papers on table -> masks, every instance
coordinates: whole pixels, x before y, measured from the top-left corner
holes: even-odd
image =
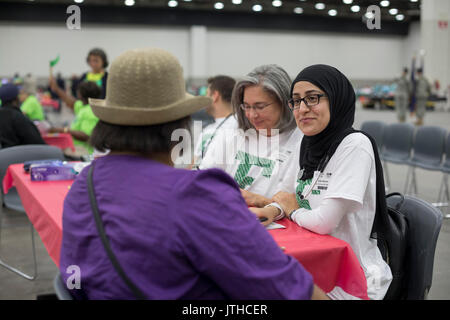
[[[267,230],[278,229],[286,228],[286,227],[280,224],[273,222],[268,225],[266,227]]]

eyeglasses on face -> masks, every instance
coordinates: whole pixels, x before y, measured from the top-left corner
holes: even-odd
[[[261,104],[256,104],[252,106],[249,105],[244,103],[240,104],[240,107],[243,111],[248,112],[252,109],[257,112],[262,112],[264,109],[270,105],[274,104],[276,102],[271,102],[273,103]]]
[[[288,100],[288,103],[289,107],[292,111],[295,110],[299,109],[300,107],[301,102],[303,101],[307,107],[313,107],[319,104],[320,102],[320,98],[322,97],[326,97],[326,95],[322,94],[313,94],[306,96],[303,98],[295,98]]]

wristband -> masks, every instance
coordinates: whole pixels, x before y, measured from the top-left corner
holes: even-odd
[[[275,221],[282,219],[285,215],[284,211],[281,206],[277,203],[275,202],[273,202],[269,204],[264,207],[265,208],[269,206],[275,207],[276,208],[280,210],[280,213],[274,218],[274,222]]]

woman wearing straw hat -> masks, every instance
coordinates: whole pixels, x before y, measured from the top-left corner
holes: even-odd
[[[208,97],[193,97],[185,93],[185,86],[181,66],[175,57],[161,49],[128,50],[112,63],[108,80],[108,91],[105,100],[89,99],[93,111],[100,119],[91,137],[92,145],[101,151],[107,148],[112,152],[108,155],[94,160],[91,165],[84,169],[72,186],[65,200],[63,218],[63,237],[60,262],[60,270],[65,283],[69,275],[65,272],[69,266],[77,265],[81,273],[81,288],[71,290],[74,297],[92,299],[295,299],[326,298],[322,292],[313,285],[312,278],[296,260],[284,254],[253,214],[249,211],[236,183],[225,173],[217,169],[194,171],[173,168],[170,152],[173,145],[171,134],[177,128],[189,128],[189,115],[211,103]]]
[[[257,67],[236,83],[232,96],[232,105],[238,121],[239,130],[225,130],[217,138],[215,143],[200,164],[200,169],[213,168],[220,168],[232,176],[241,188],[243,196],[250,207],[263,207],[271,203],[271,199],[279,189],[278,185],[284,175],[296,175],[296,172],[287,172],[291,158],[300,144],[303,134],[295,125],[295,121],[288,105],[289,93],[291,80],[287,72],[278,65],[271,64]],[[273,219],[269,218],[263,224],[271,223]]]

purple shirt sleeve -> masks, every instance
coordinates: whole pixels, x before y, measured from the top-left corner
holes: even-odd
[[[232,178],[222,171],[217,169],[210,169],[193,173],[194,178],[189,181],[180,181],[179,189],[177,193],[180,201],[173,202],[170,211],[177,212],[185,211],[185,216],[173,215],[176,219],[174,226],[177,233],[178,245],[198,272],[208,277],[215,283],[232,299],[310,299],[313,288],[312,276],[305,270],[297,260],[283,253],[272,237],[259,222],[254,214],[249,211],[237,185]]]

